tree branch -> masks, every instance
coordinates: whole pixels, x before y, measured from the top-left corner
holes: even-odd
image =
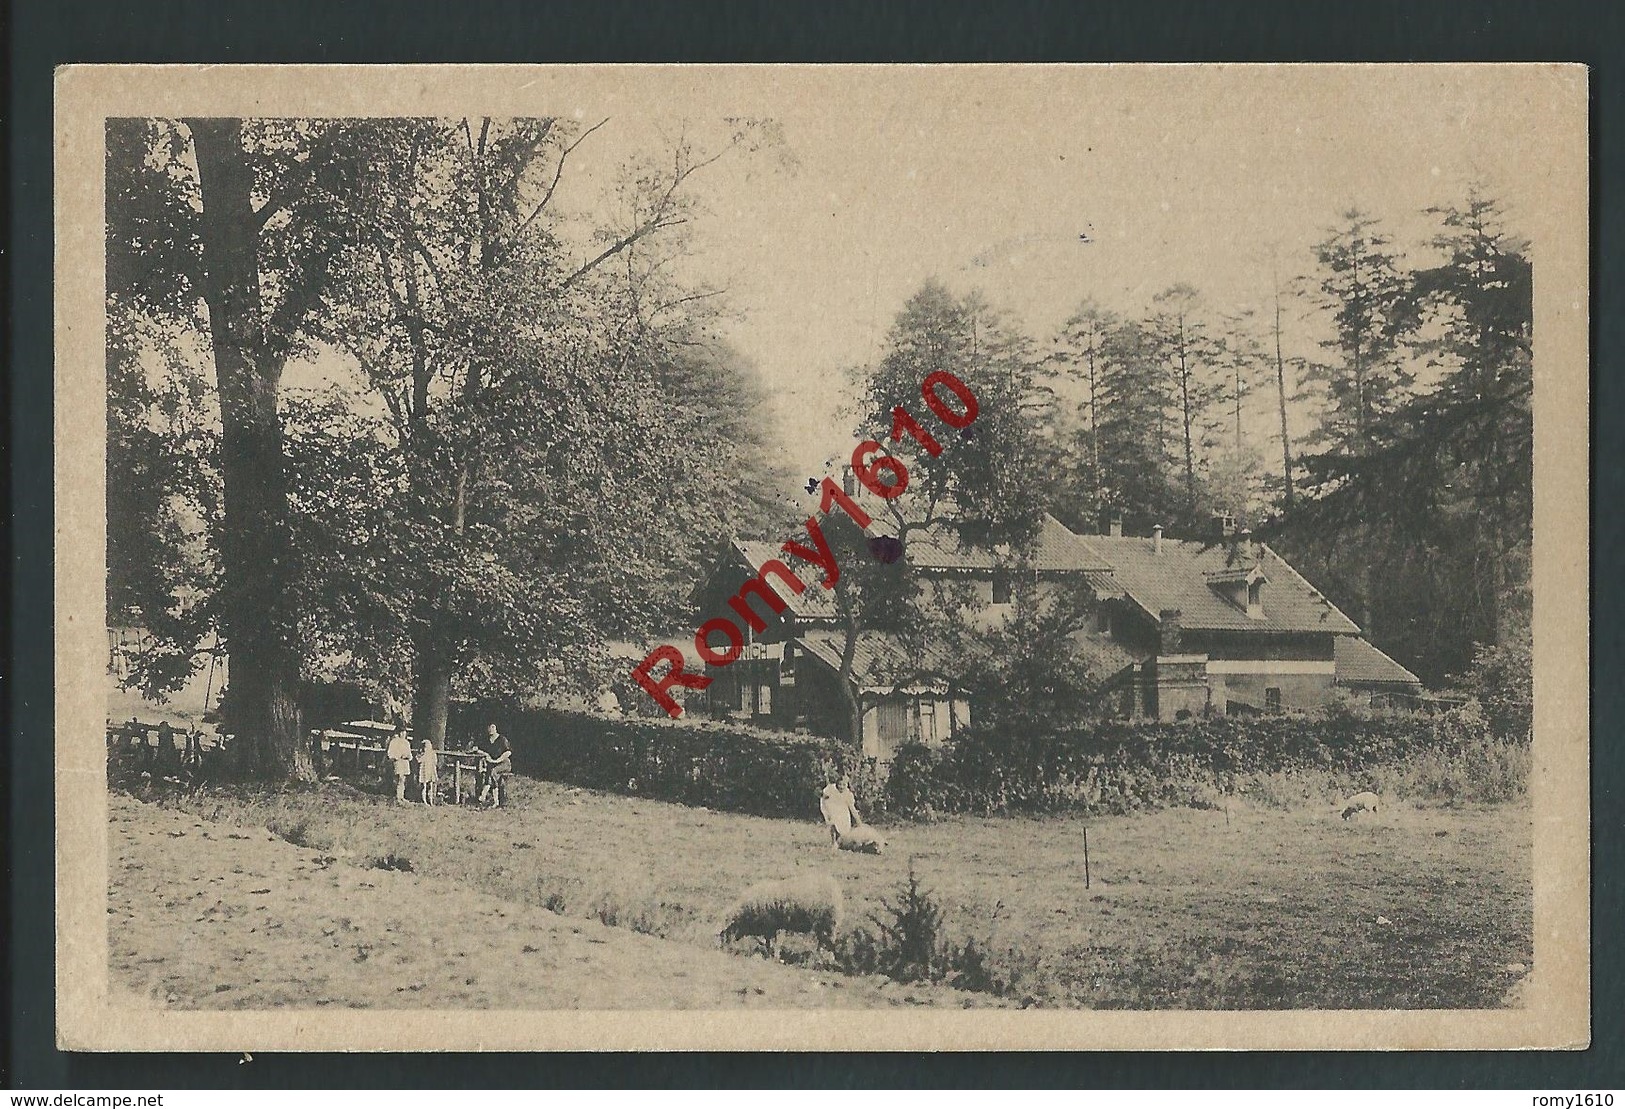
[[[539,202],[518,226],[496,255],[496,264],[501,264],[513,250],[529,227],[548,206],[560,182],[566,161],[571,152],[596,131],[609,122],[608,116],[562,148],[552,178]],[[528,157],[511,177],[506,187],[512,187],[529,161]]]
[[[558,292],[563,292],[604,262],[616,256],[639,241],[659,231],[686,223],[688,219],[671,215],[673,199],[677,191],[688,178],[717,161],[738,143],[736,138],[711,156],[698,162],[686,163],[684,157],[685,148],[680,140],[675,151],[671,179],[651,208],[649,217],[567,277],[558,288]]]

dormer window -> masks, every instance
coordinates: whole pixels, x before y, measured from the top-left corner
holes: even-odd
[[[1237,608],[1245,612],[1250,619],[1264,620],[1263,591],[1267,581],[1260,566],[1245,569],[1238,567],[1208,572],[1205,576],[1210,587]]]

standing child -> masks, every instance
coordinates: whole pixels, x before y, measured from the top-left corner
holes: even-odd
[[[427,736],[423,741],[418,761],[418,777],[423,803],[427,805],[437,804],[438,794],[438,753]]]
[[[394,776],[395,794],[396,803],[407,804],[405,793],[407,779],[411,771],[412,751],[404,728],[397,726],[386,747],[385,756],[391,762]]]

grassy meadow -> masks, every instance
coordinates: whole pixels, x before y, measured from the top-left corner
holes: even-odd
[[[1173,809],[1118,818],[962,818],[885,827],[889,849],[882,857],[831,852],[817,824],[722,813],[517,778],[512,808],[494,811],[397,805],[339,782],[274,795],[213,790],[185,800],[168,793],[148,797],[205,820],[268,829],[278,837],[366,866],[404,870],[507,903],[595,921],[683,945],[712,947],[721,914],[750,883],[815,868],[837,876],[848,902],[845,929],[874,926],[911,871],[943,911],[942,934],[958,943],[972,938],[1008,996],[1027,1004],[1106,1008],[1485,1008],[1503,1005],[1532,962],[1531,823],[1527,802],[1443,808],[1391,807],[1344,822],[1329,807]],[[1083,841],[1087,823],[1090,873],[1085,887]],[[811,957],[790,945],[786,958]]]

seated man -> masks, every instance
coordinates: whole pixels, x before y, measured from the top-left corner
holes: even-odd
[[[505,807],[508,794],[508,779],[512,773],[512,753],[510,741],[499,732],[495,723],[488,725],[487,734],[480,747],[485,759],[485,781],[480,800],[492,807]]]

